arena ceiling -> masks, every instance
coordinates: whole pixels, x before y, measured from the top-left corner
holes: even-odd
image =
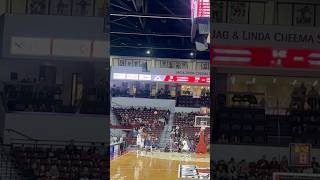
[[[209,51],[202,52],[196,51],[195,45],[191,40],[190,0],[111,0],[110,14],[111,30],[110,29],[111,55],[138,56],[167,57],[165,58],[185,58],[210,59]]]

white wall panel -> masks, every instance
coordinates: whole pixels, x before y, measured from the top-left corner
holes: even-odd
[[[78,141],[99,141],[103,142],[107,141],[107,116],[82,115],[66,114],[40,113],[26,113],[22,112],[20,113],[11,113],[7,114],[6,119],[6,123],[5,125],[6,129],[13,129],[25,134],[33,138],[44,140],[63,140],[67,141],[71,139]],[[7,134],[6,140],[10,139],[10,134]]]
[[[53,44],[52,56],[60,56],[79,57],[90,57],[91,47],[91,41],[89,40],[74,40],[58,39],[54,39]]]
[[[107,42],[105,41],[94,41],[93,46],[93,57],[100,58],[107,58],[108,54],[107,52],[109,51],[108,47],[107,46]]]
[[[43,38],[23,37],[12,37],[11,40],[11,49],[10,53],[14,55],[44,55],[48,56],[50,53],[50,39],[48,38]]]

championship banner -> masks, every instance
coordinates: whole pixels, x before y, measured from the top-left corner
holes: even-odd
[[[211,60],[211,64],[215,66],[234,66],[257,67],[268,67],[272,68],[276,67],[281,68],[293,68],[316,69],[320,69],[320,50],[306,49],[284,48],[261,47],[239,46],[220,45],[216,45],[211,47],[210,54]]]
[[[294,143],[290,144],[290,165],[295,166],[310,166],[311,164],[311,144],[297,143]]]

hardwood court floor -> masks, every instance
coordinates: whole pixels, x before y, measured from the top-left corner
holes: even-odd
[[[154,158],[146,157],[137,157],[135,153],[132,152],[115,159],[110,162],[110,179],[113,180],[183,180],[178,177],[178,170],[179,164],[196,165],[200,167],[209,167],[211,163],[207,162],[187,162],[175,160],[170,160]]]

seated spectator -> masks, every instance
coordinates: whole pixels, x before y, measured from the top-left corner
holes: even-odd
[[[36,169],[34,174],[38,177],[45,177],[46,175],[46,170],[44,165],[41,165],[40,168],[38,168]]]
[[[96,151],[96,147],[94,142],[92,142],[90,148],[89,146],[88,153],[90,154],[95,152]]]
[[[257,164],[257,168],[260,169],[264,170],[268,168],[269,167],[268,164],[268,160],[267,162],[266,157],[264,154],[260,160],[258,160]]]
[[[318,162],[317,162],[315,157],[312,157],[311,166],[314,170],[315,173],[318,173],[319,171],[319,167],[320,169],[319,164]]]
[[[107,145],[108,144],[102,143],[100,147],[99,145],[98,153],[99,152],[101,157],[106,157],[108,155],[109,151]]]
[[[280,162],[280,171],[283,172],[288,172],[289,170],[288,165],[288,161],[286,156],[283,156]]]
[[[47,173],[47,175],[46,173],[47,178],[52,179],[59,179],[59,171],[56,165],[52,165],[50,169]]]
[[[311,109],[313,111],[317,110],[318,106],[319,93],[316,90],[314,86],[312,86],[311,90],[308,92],[307,97],[307,102]]]
[[[65,151],[70,154],[76,152],[77,152],[77,148],[74,144],[74,140],[70,140],[70,143],[65,147]]]
[[[90,175],[88,167],[84,167],[80,173],[79,177],[80,175],[80,180],[89,180],[90,176]]]
[[[272,172],[276,172],[280,170],[279,169],[280,167],[278,162],[275,156],[274,158],[273,156],[272,160],[269,165],[270,169]]]
[[[34,108],[33,108],[32,104],[29,104],[25,110],[27,112],[34,112]]]

